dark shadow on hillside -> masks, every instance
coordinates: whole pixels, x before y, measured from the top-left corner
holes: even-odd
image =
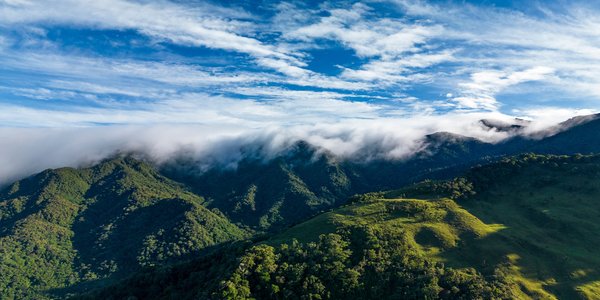
[[[441,255],[457,267],[474,267],[486,274],[492,274],[496,266],[508,263],[507,255],[512,254],[515,262],[525,277],[537,280],[555,279],[557,284],[548,284],[543,288],[563,299],[576,299],[581,297],[575,288],[583,284],[600,280],[600,251],[600,225],[597,221],[600,216],[600,155],[550,156],[527,154],[470,170],[461,178],[445,182],[426,182],[404,189],[383,194],[388,198],[401,197],[435,199],[459,195],[457,203],[486,224],[503,224],[506,228],[481,238],[469,233],[463,234],[457,247],[445,251]]]
[[[220,260],[222,256],[236,254],[247,248],[250,243],[246,241],[231,241],[215,245],[206,247],[201,250],[179,258],[176,263],[168,264],[162,264],[151,267],[138,268],[137,272],[128,275],[116,274],[105,278],[85,281],[67,287],[48,290],[45,293],[53,297],[62,298],[78,299],[90,297],[95,299],[94,293],[104,290],[108,287],[142,282],[156,280],[156,282],[153,288],[157,288],[161,282],[164,284],[168,282],[165,278],[172,279],[177,276],[189,275],[192,271],[201,269]],[[152,295],[151,288],[147,293]],[[186,270],[184,273],[180,270]]]
[[[174,230],[181,221],[181,217],[192,208],[190,204],[178,199],[164,199],[150,206],[138,208],[128,213],[123,213],[123,209],[127,209],[127,202],[114,199],[100,199],[81,214],[80,218],[73,226],[74,235],[73,246],[79,252],[80,264],[89,266],[90,271],[102,276],[114,273],[127,274],[139,268],[138,257],[144,245],[145,239],[150,235],[156,235],[160,230],[164,231],[163,236],[167,241],[176,234]]]

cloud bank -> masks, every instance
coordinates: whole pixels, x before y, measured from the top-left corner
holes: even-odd
[[[118,154],[136,153],[158,165],[180,155],[188,156],[199,164],[191,167],[204,170],[211,167],[230,168],[249,155],[257,155],[267,160],[276,156],[297,141],[305,141],[321,149],[330,151],[341,159],[364,161],[372,159],[405,159],[421,149],[423,137],[427,134],[443,131],[470,136],[489,142],[497,142],[509,137],[509,133],[484,128],[479,122],[482,118],[514,123],[513,117],[496,113],[455,113],[435,116],[425,115],[408,118],[379,120],[356,119],[333,123],[324,123],[313,125],[299,125],[286,127],[268,126],[259,129],[241,128],[237,126],[183,125],[130,126],[115,126],[72,128],[0,128],[0,138],[3,142],[0,152],[0,186],[48,168],[87,166]],[[535,111],[523,117],[548,116],[533,121],[530,126],[530,133],[556,124],[557,117],[562,120],[575,114],[589,113],[589,111],[556,110],[552,111]]]

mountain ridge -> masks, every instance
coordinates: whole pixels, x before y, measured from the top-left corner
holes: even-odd
[[[218,211],[204,208],[202,198],[186,191],[179,185],[158,174],[147,164],[126,157],[105,161],[91,168],[79,169],[64,168],[45,171],[37,175],[13,184],[0,194],[0,223],[3,230],[0,236],[3,270],[0,275],[0,289],[5,297],[31,297],[40,291],[73,285],[82,282],[121,277],[145,266],[168,262],[178,257],[183,258],[210,246],[246,237],[248,233],[232,224]],[[33,284],[37,289],[28,289]]]
[[[323,298],[394,299],[398,298],[471,299],[597,299],[600,291],[600,275],[597,271],[600,261],[595,254],[600,243],[597,235],[598,225],[595,221],[600,211],[598,179],[600,175],[600,155],[561,156],[525,154],[474,168],[461,176],[447,181],[427,181],[398,190],[356,196],[351,203],[312,218],[266,240],[231,252],[237,254],[231,259],[224,253],[214,260],[219,263],[208,264],[202,259],[171,268],[153,270],[87,296],[82,299],[136,296],[163,299],[175,295],[181,299],[205,298],[234,299],[238,298],[287,299],[310,295]],[[218,276],[218,280],[197,282],[193,279],[208,275]],[[158,294],[152,295],[147,292],[151,285]]]
[[[539,140],[523,135],[518,135],[497,143],[489,143],[470,137],[447,132],[440,132],[424,136],[422,148],[410,158],[398,159],[375,159],[368,161],[355,161],[351,159],[337,157],[332,153],[302,140],[290,145],[278,155],[267,159],[254,155],[243,158],[237,163],[237,167],[224,169],[216,167],[200,172],[189,171],[190,165],[194,166],[194,161],[184,160],[184,166],[188,171],[180,172],[177,165],[167,165],[163,170],[168,177],[185,184],[193,191],[209,199],[209,206],[217,208],[233,219],[260,230],[285,227],[307,217],[341,204],[353,194],[395,188],[431,177],[440,179],[452,177],[474,165],[494,161],[506,156],[529,152],[545,154],[566,154],[585,153],[584,149],[600,152],[600,144],[595,137],[596,128],[600,129],[600,120],[593,116],[583,116],[576,121],[566,121],[562,123],[566,128],[555,135]],[[293,199],[295,205],[283,204],[286,199]],[[240,214],[246,217],[253,215],[252,220],[237,218]],[[289,216],[282,218],[277,217],[279,213]],[[285,212],[287,206],[290,212]]]

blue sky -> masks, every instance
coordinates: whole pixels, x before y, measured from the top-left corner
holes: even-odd
[[[584,2],[560,1],[412,1],[408,0],[338,1],[140,1],[128,0],[75,1],[0,0],[0,127],[70,127],[121,124],[170,124],[174,123],[226,125],[259,128],[272,125],[287,126],[356,119],[372,120],[410,118],[415,116],[481,112],[533,118],[596,111],[600,95],[600,9]]]
[[[0,0],[0,185],[44,169],[89,164],[121,152],[140,152],[159,164],[178,154],[193,155],[202,166],[234,166],[248,149],[259,149],[268,158],[300,139],[345,158],[358,159],[384,158],[403,159],[423,148],[423,135],[444,130],[496,143],[509,135],[480,125],[479,120],[489,118],[510,122],[516,117],[531,119],[527,132],[534,132],[573,116],[598,112],[600,104],[600,6],[583,1],[430,1],[406,0],[314,1],[52,0]]]

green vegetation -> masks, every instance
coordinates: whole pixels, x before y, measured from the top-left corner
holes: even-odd
[[[206,197],[208,207],[219,209],[233,222],[253,229],[272,233],[301,222],[320,213],[344,204],[351,195],[394,189],[427,179],[446,179],[458,176],[477,164],[489,163],[505,156],[528,152],[551,154],[600,153],[600,139],[596,138],[600,127],[598,116],[586,116],[584,120],[571,120],[560,125],[563,131],[540,140],[516,136],[500,143],[490,144],[473,138],[445,132],[434,133],[424,137],[422,149],[409,159],[396,160],[378,159],[378,151],[361,153],[368,162],[361,158],[354,160],[342,160],[323,149],[318,149],[305,142],[298,142],[267,161],[263,155],[250,149],[244,149],[243,159],[233,168],[216,167],[200,172],[194,167],[205,163],[181,158],[163,168],[164,174],[176,181],[184,183],[195,193]],[[373,149],[378,149],[383,145],[372,145]]]
[[[296,143],[285,152],[269,161],[250,155],[239,163],[235,169],[224,169],[219,167],[200,173],[188,170],[198,162],[186,160],[167,165],[163,169],[165,174],[176,181],[185,183],[196,193],[206,197],[208,206],[217,208],[235,223],[250,227],[258,231],[275,232],[308,219],[320,213],[344,204],[351,195],[399,187],[432,175],[432,172],[439,172],[434,176],[446,178],[455,176],[474,162],[478,162],[491,151],[493,145],[470,138],[444,133],[429,136],[426,141],[431,147],[425,152],[419,153],[413,160],[403,161],[378,160],[367,163],[356,163],[346,160],[341,160],[321,149],[317,149],[303,142]]]
[[[0,299],[25,298],[41,298],[64,294],[72,291],[60,289],[86,283],[91,287],[102,284],[104,280],[122,277],[142,268],[187,258],[210,246],[246,237],[247,233],[232,224],[217,210],[209,210],[203,206],[204,199],[187,191],[177,184],[157,174],[150,166],[130,158],[121,158],[108,161],[91,168],[76,170],[67,168],[42,172],[38,175],[15,183],[0,193]]]
[[[234,169],[216,168],[201,174],[181,171],[187,166],[195,163],[187,161],[165,167],[165,173],[175,180],[186,183],[195,192],[206,197],[208,207],[217,208],[235,223],[250,227],[256,230],[273,232],[305,220],[320,212],[340,205],[357,190],[355,177],[352,172],[329,154],[318,155],[315,149],[305,143],[298,143],[286,154],[267,162],[252,157],[245,159]]]
[[[95,298],[118,299],[134,296],[141,298],[168,298],[173,296],[184,299],[338,299],[342,298],[385,299],[556,299],[600,299],[600,257],[597,252],[600,247],[600,225],[597,221],[600,214],[600,156],[557,156],[524,155],[472,169],[463,176],[449,181],[427,181],[399,190],[361,195],[353,198],[350,204],[322,214],[257,244],[221,251],[212,258],[213,264],[204,259],[179,266],[150,270],[110,288],[88,295]],[[156,291],[148,295],[148,289]]]
[[[600,298],[598,291],[600,281],[598,248],[600,244],[600,224],[596,221],[600,213],[600,156],[543,156],[530,154],[503,160],[499,162],[472,169],[464,176],[448,182],[425,182],[406,189],[385,193],[383,197],[392,198],[402,195],[412,196],[418,195],[436,199],[445,196],[455,196],[461,206],[486,224],[501,224],[503,229],[482,239],[472,241],[466,240],[458,247],[446,250],[435,256],[446,261],[449,266],[473,266],[483,271],[499,265],[507,266],[513,279],[520,284],[522,290],[530,295],[573,299],[580,297],[595,299]],[[428,196],[426,190],[432,191]]]
[[[248,158],[234,170],[211,170],[201,175],[164,168],[164,176],[148,165],[129,157],[110,160],[90,168],[49,170],[17,182],[0,192],[0,298],[59,298],[76,295],[85,298],[120,299],[126,298],[237,299],[335,299],[343,298],[382,299],[504,299],[600,299],[600,223],[600,155],[549,156],[526,154],[473,168],[452,180],[425,180],[401,189],[363,194],[423,178],[445,177],[483,160],[491,145],[447,133],[427,137],[434,150],[431,155],[419,154],[414,160],[403,162],[377,162],[361,165],[343,162],[300,143],[293,151],[267,162]],[[520,150],[526,143],[501,146]],[[558,136],[567,144],[568,132]]]
[[[272,246],[264,243],[254,246],[243,252],[239,249],[213,256],[210,263],[205,258],[193,263],[141,274],[108,289],[81,298],[84,299],[125,299],[131,297],[141,298],[216,299],[408,299],[432,299],[440,297],[448,299],[514,299],[509,281],[500,273],[485,277],[473,269],[454,269],[445,267],[443,263],[430,261],[424,257],[404,238],[397,237],[369,226],[351,226],[336,233],[320,235],[316,242],[300,243],[295,240],[279,246]],[[233,257],[231,253],[239,253],[239,258]]]
[[[239,260],[237,268],[230,277],[222,282],[217,295],[224,299],[426,299],[442,298],[463,299],[510,299],[515,297],[511,288],[511,284],[501,272],[485,277],[472,268],[455,269],[446,267],[443,263],[430,260],[423,256],[415,245],[409,230],[401,230],[391,233],[382,228],[368,224],[359,225],[353,222],[339,227],[338,233],[322,234],[317,241],[301,244],[294,240],[280,246],[259,245],[252,248]]]

